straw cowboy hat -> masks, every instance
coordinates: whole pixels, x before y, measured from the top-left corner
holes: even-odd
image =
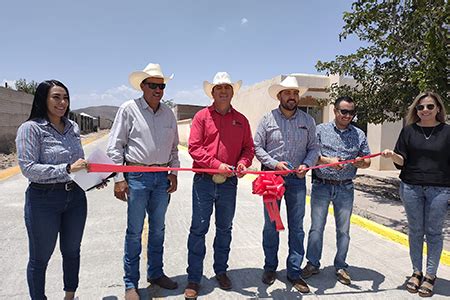
[[[207,81],[204,81],[203,86],[205,92],[207,96],[213,99],[212,93],[212,89],[217,85],[224,84],[228,84],[232,86],[234,94],[236,94],[240,88],[242,84],[242,80],[236,81],[238,82],[232,83],[231,80],[230,75],[226,72],[219,72],[214,76],[212,84]]]
[[[274,84],[269,87],[268,90],[269,95],[276,100],[278,100],[277,96],[280,91],[290,89],[298,90],[299,92],[299,97],[300,97],[304,94],[305,94],[308,89],[307,87],[299,87],[296,77],[292,76],[288,76],[278,84]]]
[[[140,85],[144,79],[151,77],[162,78],[164,79],[164,83],[166,83],[174,77],[173,73],[170,77],[165,77],[162,72],[161,68],[159,64],[149,63],[144,69],[143,71],[138,71],[134,72],[129,75],[129,81],[132,87],[138,91],[142,91]]]

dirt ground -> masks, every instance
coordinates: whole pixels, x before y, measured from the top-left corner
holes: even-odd
[[[388,199],[397,201],[401,201],[398,192],[400,184],[400,179],[383,178],[366,175],[357,175],[354,182],[355,189]]]

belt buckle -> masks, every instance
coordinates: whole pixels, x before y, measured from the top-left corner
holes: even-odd
[[[70,191],[74,188],[73,183],[74,182],[67,182],[64,187],[65,189],[65,191]]]
[[[225,175],[219,174],[216,174],[212,175],[212,181],[217,184],[222,184],[226,181],[227,177],[223,176]]]

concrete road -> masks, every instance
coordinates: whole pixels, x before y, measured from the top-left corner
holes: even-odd
[[[212,263],[212,242],[214,235],[214,225],[207,236],[207,253],[200,296],[204,299],[289,299],[302,298],[347,299],[417,299],[418,295],[411,295],[403,287],[406,278],[411,273],[408,249],[371,232],[353,225],[351,229],[351,242],[348,259],[353,282],[349,287],[336,282],[332,263],[335,252],[334,218],[329,217],[326,229],[321,273],[307,280],[312,290],[310,294],[302,295],[295,291],[286,279],[285,261],[287,253],[287,232],[282,232],[279,256],[280,264],[277,281],[269,288],[261,282],[263,255],[261,243],[263,216],[262,198],[251,194],[251,180],[244,179],[239,182],[238,200],[229,265],[229,273],[234,288],[227,292],[220,290],[213,276]],[[123,299],[124,292],[122,262],[126,217],[126,204],[113,198],[112,184],[104,190],[88,192],[89,213],[82,245],[82,256],[79,288],[77,295],[82,299],[102,299],[106,300]],[[0,299],[28,299],[26,279],[26,265],[28,257],[27,237],[23,217],[24,192],[27,185],[26,179],[20,174],[0,182],[0,228],[1,232],[0,251]],[[172,292],[148,285],[145,280],[145,258],[141,263],[140,293],[143,299],[183,299],[183,292],[186,281],[185,273],[187,257],[186,247],[191,215],[191,194],[192,174],[184,172],[179,174],[179,189],[173,196],[167,213],[165,255],[165,272],[179,282],[179,288]],[[50,300],[63,298],[62,283],[61,256],[57,247],[48,266],[46,290]],[[450,267],[441,265],[438,272],[434,299],[445,299],[450,297]],[[104,150],[107,136],[85,147],[86,153],[90,153],[96,146]],[[181,151],[182,167],[189,167],[191,163],[188,153]],[[308,206],[304,225],[306,233],[310,223]],[[282,210],[285,225],[285,206]]]

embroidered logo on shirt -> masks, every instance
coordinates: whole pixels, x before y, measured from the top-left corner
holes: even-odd
[[[232,122],[233,127],[234,126],[242,126],[242,123],[238,122],[240,121],[234,120]]]

